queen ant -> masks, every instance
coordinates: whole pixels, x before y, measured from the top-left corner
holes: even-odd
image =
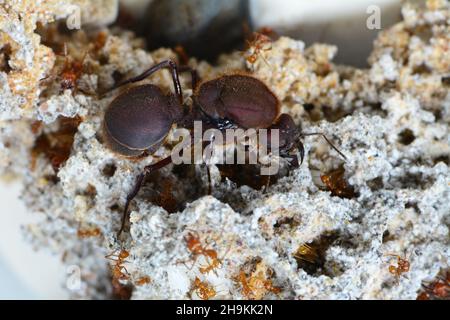
[[[137,158],[152,154],[163,144],[174,124],[191,129],[194,121],[200,121],[208,127],[222,130],[240,128],[245,130],[251,128],[256,130],[265,129],[270,137],[275,130],[279,135],[279,155],[286,160],[291,168],[297,168],[303,162],[304,148],[301,139],[306,136],[320,135],[345,159],[344,155],[333,145],[323,133],[302,133],[289,114],[280,113],[280,102],[273,92],[260,80],[250,75],[241,73],[225,74],[214,79],[198,83],[197,71],[185,66],[179,68],[173,60],[165,60],[153,66],[137,76],[115,85],[114,89],[124,85],[141,81],[162,69],[168,68],[171,72],[175,93],[164,93],[160,87],[150,84],[139,85],[127,89],[121,93],[109,104],[104,115],[103,130],[105,143],[112,151],[129,158]],[[127,195],[120,230],[119,228],[118,237],[124,229],[130,204],[140,190],[147,175],[172,163],[172,157],[168,156],[155,163],[146,166],[136,179],[135,185]],[[182,90],[179,78],[179,72],[190,71],[193,90],[193,106],[189,107],[184,104]],[[268,139],[266,147],[271,150],[270,139]],[[298,152],[300,156],[300,163],[298,157]]]

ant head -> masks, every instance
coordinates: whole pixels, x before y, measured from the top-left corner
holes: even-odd
[[[294,122],[291,116],[287,114],[281,114],[277,120],[270,128],[271,130],[275,129],[279,129],[279,146],[281,151],[290,151],[294,147],[300,138],[301,133],[298,127]]]

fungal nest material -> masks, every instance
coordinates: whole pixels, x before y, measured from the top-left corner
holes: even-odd
[[[188,64],[197,69],[202,78],[211,78],[228,70],[245,70],[266,83],[280,99],[283,112],[289,113],[306,132],[320,131],[326,134],[349,159],[345,162],[318,137],[305,137],[305,161],[300,168],[278,177],[265,192],[253,186],[251,177],[238,184],[223,176],[224,169],[212,166],[212,194],[208,195],[205,167],[189,165],[167,167],[149,178],[131,209],[130,229],[121,243],[116,238],[125,199],[140,169],[168,154],[174,142],[170,140],[153,155],[136,162],[118,157],[105,147],[100,133],[104,111],[116,93],[99,96],[118,81],[138,74],[153,64],[169,58],[177,60],[176,52],[163,48],[150,52],[146,51],[143,40],[121,27],[102,27],[112,16],[98,18],[96,27],[62,33],[56,22],[71,15],[59,1],[10,1],[0,6],[0,173],[19,175],[24,183],[22,198],[32,214],[42,216],[42,222],[25,226],[23,232],[35,248],[48,248],[67,265],[79,265],[82,287],[69,292],[73,298],[95,298],[116,297],[138,299],[170,298],[191,299],[413,299],[450,266],[450,133],[449,129],[450,113],[450,6],[448,1],[429,0],[423,5],[404,3],[401,22],[380,32],[369,60],[370,68],[362,69],[333,64],[338,47],[317,43],[305,49],[303,41],[281,37],[254,55],[254,48],[221,56],[216,66],[191,58]],[[163,70],[145,81],[172,91],[171,75]],[[397,261],[388,254],[395,254],[410,261],[409,270],[396,278],[389,270]],[[183,74],[181,78],[186,99],[191,95],[189,77]],[[77,1],[78,5],[94,10],[92,1]],[[124,250],[129,254],[123,261],[115,257]],[[116,1],[102,1],[112,6]]]

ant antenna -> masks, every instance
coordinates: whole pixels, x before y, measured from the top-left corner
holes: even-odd
[[[346,161],[348,160],[346,156],[335,146],[333,144],[323,133],[319,132],[315,132],[311,133],[301,133],[301,137],[311,136],[318,135],[322,136],[329,145]]]

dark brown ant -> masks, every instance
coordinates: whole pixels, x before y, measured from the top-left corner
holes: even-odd
[[[300,138],[310,135],[321,135],[341,156],[346,157],[321,133],[301,133],[289,114],[280,114],[280,102],[273,92],[261,81],[249,75],[238,73],[224,75],[214,79],[197,84],[198,77],[196,71],[186,67],[178,68],[177,64],[169,59],[155,65],[145,71],[141,74],[118,84],[115,88],[140,81],[148,77],[157,71],[167,68],[171,71],[175,92],[166,94],[156,85],[146,84],[132,87],[119,94],[110,104],[105,112],[103,128],[105,141],[111,150],[127,157],[139,157],[154,153],[161,146],[174,123],[191,129],[194,120],[200,120],[204,123],[204,127],[215,128],[222,130],[234,128],[250,129],[268,129],[269,137],[273,129],[279,129],[279,153],[282,158],[286,159],[291,167],[296,168],[300,166],[295,150],[300,152],[300,164],[304,156],[304,148]],[[161,160],[144,168],[142,173],[138,175],[135,185],[127,197],[121,227],[117,236],[123,231],[130,203],[138,193],[147,175],[172,163],[171,155]],[[183,96],[178,72],[191,71],[193,94],[193,109],[183,105]],[[270,137],[266,146],[270,152]]]

